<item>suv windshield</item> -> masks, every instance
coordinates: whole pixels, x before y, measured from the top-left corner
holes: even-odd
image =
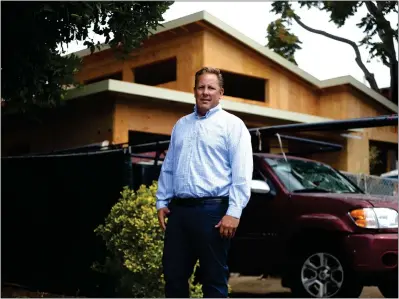
[[[292,159],[288,159],[288,164],[284,158],[265,158],[265,160],[271,167],[281,181],[290,192],[318,192],[341,193],[363,193],[362,190],[353,184],[344,176],[329,166],[317,162]]]

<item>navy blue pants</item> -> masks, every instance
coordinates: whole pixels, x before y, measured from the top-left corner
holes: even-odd
[[[228,298],[228,283],[229,273],[227,265],[228,252],[230,245],[230,239],[220,237],[219,229],[214,227],[225,214],[228,207],[228,203],[222,203],[208,202],[201,205],[188,206],[174,205],[173,202],[169,206],[170,212],[167,223],[165,235],[163,258],[164,280],[165,278],[165,296],[168,298],[172,297],[179,298],[190,298],[189,294],[188,281],[193,272],[196,261],[199,259],[200,265],[200,284],[201,282],[204,297],[221,298]]]

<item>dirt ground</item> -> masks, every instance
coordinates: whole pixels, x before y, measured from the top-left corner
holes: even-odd
[[[290,290],[281,286],[281,281],[278,279],[260,279],[259,277],[243,276],[232,276],[229,281],[229,283],[232,289],[232,293],[230,297],[235,298],[290,298],[291,296]],[[67,296],[51,294],[44,292],[35,292],[24,290],[23,288],[16,286],[8,286],[2,289],[1,297],[25,297],[44,298],[67,297]],[[365,287],[361,296],[361,298],[383,298],[383,297],[377,288],[373,287]],[[73,296],[72,298],[78,296]]]
[[[281,286],[281,281],[278,279],[261,279],[258,277],[244,276],[234,277],[232,276],[229,281],[229,283],[232,289],[232,293],[231,297],[242,298],[290,298],[291,296],[290,290]],[[365,287],[361,295],[361,298],[384,298],[376,287]]]
[[[3,286],[1,290],[1,297],[4,298],[77,298],[74,296],[67,296],[39,291],[31,291],[17,285],[11,286],[13,285],[6,285],[8,286]]]

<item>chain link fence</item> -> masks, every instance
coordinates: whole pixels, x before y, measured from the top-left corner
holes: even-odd
[[[367,194],[373,195],[398,196],[398,179],[386,178],[372,175],[360,174],[356,174],[345,172],[341,173],[347,176],[347,177]]]

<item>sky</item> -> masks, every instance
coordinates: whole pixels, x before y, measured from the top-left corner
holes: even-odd
[[[302,49],[297,51],[295,57],[299,67],[320,80],[324,80],[342,76],[350,75],[359,81],[369,86],[365,80],[363,73],[355,61],[355,53],[352,47],[347,44],[332,40],[326,37],[309,32],[293,22],[291,32],[297,35],[302,42]],[[263,46],[267,44],[266,31],[268,24],[279,17],[270,12],[272,2],[175,2],[163,16],[166,22],[204,10]],[[361,40],[364,35],[356,25],[367,12],[366,8],[362,7],[357,14],[350,18],[343,27],[339,28],[329,21],[328,14],[315,9],[309,10],[305,8],[295,10],[305,24],[313,28],[322,30],[357,42]],[[362,59],[369,71],[373,73],[380,88],[389,86],[390,82],[389,69],[376,59],[367,63],[369,56],[368,50],[362,47],[360,50]],[[74,43],[68,47],[68,53],[83,49],[82,43]],[[387,17],[394,28],[397,28],[398,16],[393,14]],[[299,7],[295,3],[293,7]]]

